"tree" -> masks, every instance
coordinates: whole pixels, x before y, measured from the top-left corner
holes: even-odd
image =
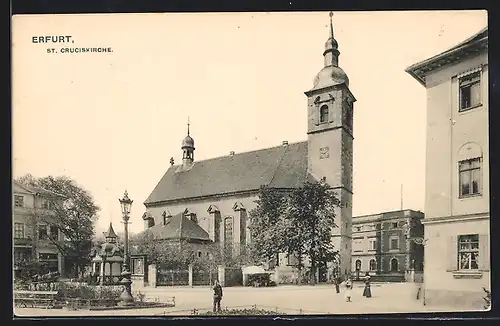
[[[282,235],[283,231],[283,217],[286,207],[286,201],[285,194],[273,188],[262,186],[259,191],[259,197],[256,201],[257,207],[249,212],[251,244],[250,243],[249,253],[255,263],[264,260],[268,261],[275,258],[278,252],[281,252],[286,249],[286,244]]]
[[[316,267],[320,261],[332,261],[336,255],[331,240],[332,229],[336,227],[334,209],[339,206],[339,201],[335,194],[325,182],[312,183],[308,182],[301,187],[290,191],[285,191],[261,186],[256,208],[250,212],[251,246],[251,254],[254,260],[269,260],[275,258],[278,253],[285,253],[290,256],[294,256],[298,259],[299,279],[304,265],[305,258],[309,259],[311,266],[311,281],[315,282]]]
[[[94,225],[100,208],[95,204],[93,199],[89,192],[80,186],[71,178],[64,176],[49,176],[41,178],[36,178],[30,175],[26,175],[15,180],[22,184],[29,186],[43,189],[49,191],[48,196],[50,210],[42,209],[38,207],[31,208],[30,213],[33,230],[37,230],[37,225],[41,222],[57,228],[63,237],[58,237],[53,235],[49,237],[50,241],[56,246],[58,250],[65,258],[68,265],[75,272],[76,276],[84,270],[81,268],[89,263],[89,255],[92,245],[92,239],[94,235]],[[34,236],[36,248],[38,237]]]
[[[46,264],[37,261],[23,260],[18,262],[15,270],[15,282],[24,283],[30,283],[33,279],[35,275],[46,275],[49,271]]]
[[[289,223],[288,223],[291,233],[286,235],[288,249],[295,251],[298,255],[300,266],[302,263],[303,255],[306,254],[311,266],[310,273],[312,283],[316,283],[316,269],[319,262],[333,261],[337,253],[331,240],[333,228],[338,227],[335,223],[335,208],[338,207],[340,202],[328,184],[322,181],[318,183],[313,183],[307,182],[302,187],[295,189],[290,193],[285,216]]]

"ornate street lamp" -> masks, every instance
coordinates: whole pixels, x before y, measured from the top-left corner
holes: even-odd
[[[123,199],[118,199],[121,205],[123,222],[124,224],[124,258],[122,275],[122,279],[121,283],[124,285],[124,289],[120,297],[121,300],[120,305],[129,305],[134,302],[131,292],[131,273],[128,269],[129,258],[128,237],[128,226],[130,217],[131,207],[133,202],[128,196],[127,190],[125,191]]]

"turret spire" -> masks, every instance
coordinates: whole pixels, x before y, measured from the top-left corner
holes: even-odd
[[[117,238],[117,236],[112,226],[112,223],[110,222],[108,230],[105,235],[106,241],[106,242],[111,243],[115,243]]]
[[[332,20],[333,14],[334,16],[333,12],[331,12],[329,13],[330,21],[330,37],[333,41],[334,37],[333,22]]]
[[[189,168],[192,164],[194,160],[194,151],[195,149],[194,144],[194,140],[190,135],[190,120],[188,116],[187,133],[187,135],[182,142],[182,144],[181,148],[183,151],[183,168]]]
[[[329,37],[326,43],[325,44],[325,50],[323,54],[324,56],[325,62],[324,60],[325,67],[330,66],[338,66],[338,57],[340,53],[338,50],[338,44],[334,37],[333,20],[332,20],[334,13],[332,12],[329,13],[330,19],[330,26]]]

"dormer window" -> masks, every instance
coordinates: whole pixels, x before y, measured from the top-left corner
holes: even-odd
[[[172,214],[170,214],[165,211],[162,214],[163,221],[163,225],[167,225],[169,222],[171,215]]]
[[[320,123],[326,123],[328,121],[329,109],[327,105],[322,105],[320,108]]]

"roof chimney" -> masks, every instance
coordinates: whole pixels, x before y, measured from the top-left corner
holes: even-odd
[[[234,156],[235,154],[235,152],[234,151],[230,151],[230,156]]]
[[[288,141],[283,141],[282,144],[283,146],[287,146],[288,145]]]

